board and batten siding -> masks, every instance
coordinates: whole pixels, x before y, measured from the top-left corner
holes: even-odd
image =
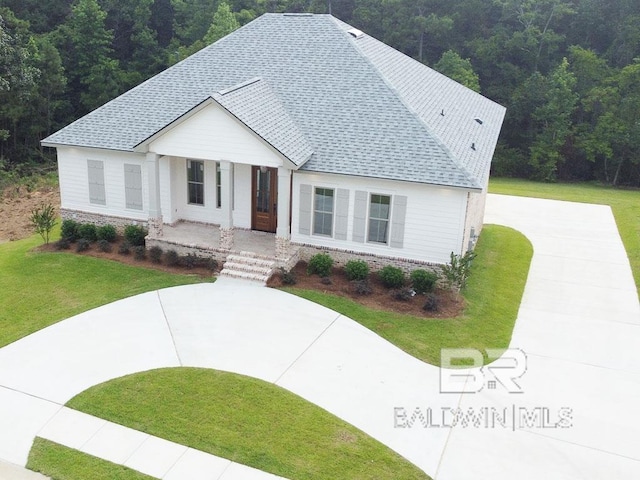
[[[146,202],[148,191],[148,182],[144,166],[145,156],[134,153],[72,147],[57,147],[59,181],[61,194],[61,208],[98,214],[129,218],[133,220],[146,220],[148,216],[148,206]],[[125,165],[135,165],[141,167],[142,209],[134,208],[127,208],[125,188]],[[97,175],[100,165],[104,179],[104,202],[90,200],[93,193],[94,197],[99,189],[97,185],[90,191],[90,176],[89,165],[93,166],[93,175]]]
[[[464,232],[467,191],[421,184],[355,177],[298,172],[294,172],[293,185],[292,242],[355,251],[370,254],[436,263],[448,263],[451,251],[460,255]],[[392,199],[389,237],[387,245],[367,242],[370,194],[390,195]],[[313,191],[317,187],[334,189],[334,220],[332,238],[313,234]],[[340,223],[345,219],[339,219],[344,207],[340,207],[341,214],[337,213],[339,202],[344,202],[347,197],[346,234],[345,240]],[[310,220],[304,212],[310,208]],[[309,220],[309,227],[303,224]]]
[[[223,160],[250,165],[264,165],[272,167],[282,166],[284,158],[274,149],[238,120],[218,105],[211,104],[176,125],[151,142],[148,149],[161,155],[218,161]]]

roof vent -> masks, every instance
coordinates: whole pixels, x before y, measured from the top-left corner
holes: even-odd
[[[476,146],[475,143],[472,143],[471,145],[471,149],[475,151],[476,150]]]
[[[445,113],[443,108],[440,113],[441,116],[445,116]]]
[[[283,13],[283,16],[294,17],[310,17],[314,15],[311,13]]]
[[[483,122],[480,118],[476,118],[474,119],[478,124],[482,125],[483,123]]]
[[[355,28],[353,28],[347,31],[347,32],[355,38],[357,39],[362,37],[364,36],[364,32]]]

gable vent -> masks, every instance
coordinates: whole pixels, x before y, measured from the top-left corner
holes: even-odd
[[[364,32],[355,28],[348,30],[347,32],[355,38],[357,39],[362,37],[364,36]]]

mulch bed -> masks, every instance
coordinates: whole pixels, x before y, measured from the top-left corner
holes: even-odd
[[[342,268],[334,268],[330,277],[331,283],[326,285],[319,276],[306,274],[307,262],[299,262],[291,271],[295,277],[296,283],[292,288],[307,289],[346,297],[362,305],[376,310],[380,310],[426,318],[453,318],[461,315],[464,309],[464,299],[448,290],[438,289],[434,292],[438,299],[438,311],[432,312],[423,309],[426,299],[425,295],[415,295],[407,300],[400,301],[394,298],[394,291],[390,290],[383,285],[375,273],[370,274],[370,283],[373,293],[369,295],[360,295],[355,292],[353,283],[347,279]],[[284,286],[280,274],[276,274],[268,281],[268,286],[276,288]]]
[[[139,260],[135,258],[133,250],[127,255],[118,253],[118,250],[123,240],[120,236],[116,241],[112,243],[112,252],[102,252],[98,247],[97,242],[92,243],[90,249],[82,252],[76,252],[76,243],[72,243],[68,250],[58,250],[54,242],[36,248],[35,251],[45,251],[52,252],[59,251],[71,253],[116,261],[125,264],[140,267],[150,268],[161,271],[174,274],[184,274],[195,275],[204,278],[209,278],[220,271],[222,265],[218,265],[218,268],[214,270],[200,266],[188,267],[181,265],[174,265],[170,266],[166,264],[164,254],[161,259],[161,263],[154,263],[150,258],[147,251],[147,258],[144,260]]]

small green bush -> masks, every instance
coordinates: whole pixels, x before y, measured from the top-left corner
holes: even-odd
[[[438,296],[432,293],[428,293],[430,294],[427,294],[425,302],[423,306],[423,310],[431,312],[435,312],[438,311],[439,307],[439,300]]]
[[[351,260],[346,263],[344,268],[345,274],[348,280],[352,281],[359,280],[366,280],[369,275],[369,268],[368,264],[364,261],[360,260]]]
[[[111,243],[115,241],[117,236],[117,232],[115,227],[111,225],[98,226],[96,230],[97,240],[104,240]]]
[[[429,293],[434,291],[438,279],[438,275],[434,272],[421,269],[417,269],[412,271],[410,275],[411,284],[416,293],[420,294],[424,294]]]
[[[149,249],[148,253],[150,258],[152,262],[156,264],[160,264],[162,261],[162,257],[163,251],[160,247],[156,246],[154,246]]]
[[[199,259],[199,266],[206,269],[211,271],[214,272],[219,269],[218,268],[218,262],[216,259],[208,257],[204,257]]]
[[[389,265],[381,269],[378,273],[378,275],[384,286],[388,288],[401,288],[405,283],[405,277],[404,273],[400,268]]]
[[[75,242],[79,236],[77,231],[79,226],[78,222],[68,219],[62,221],[61,228],[61,238],[66,240],[70,242]]]
[[[147,233],[146,229],[141,226],[135,225],[127,225],[124,230],[124,236],[131,246],[144,246]]]
[[[178,254],[175,250],[170,250],[165,253],[165,262],[167,266],[175,266],[179,265],[180,261],[180,258]]]
[[[66,250],[70,248],[70,242],[69,240],[65,238],[61,238],[54,244],[56,249],[59,250]]]
[[[280,277],[283,285],[295,285],[297,282],[295,275],[292,271],[288,271],[286,270],[282,267],[280,267]]]
[[[88,241],[93,242],[97,240],[97,230],[96,225],[89,223],[85,224],[81,224],[78,226],[77,233],[79,239],[83,239]]]
[[[129,255],[131,251],[131,246],[127,241],[123,241],[119,246],[118,251],[119,254],[124,255]]]
[[[189,253],[189,254],[181,256],[179,262],[180,265],[188,269],[192,269],[196,267],[198,264],[198,258],[195,254]]]
[[[113,249],[112,245],[108,241],[104,239],[100,239],[99,241],[98,239],[97,245],[100,251],[106,253],[110,253]]]
[[[90,248],[91,242],[85,238],[81,238],[77,241],[76,246],[76,252],[82,252],[86,251]]]
[[[333,260],[328,254],[324,253],[319,253],[312,256],[309,262],[307,269],[307,274],[316,274],[322,277],[328,277],[331,273],[333,265]]]
[[[366,278],[361,280],[355,280],[351,282],[354,293],[358,295],[370,295],[374,292],[368,280]]]
[[[333,282],[329,276],[323,276],[325,277],[321,277],[320,282],[325,285],[332,285],[333,283]]]
[[[140,261],[146,260],[147,256],[146,248],[142,245],[138,245],[133,247],[134,259]]]

